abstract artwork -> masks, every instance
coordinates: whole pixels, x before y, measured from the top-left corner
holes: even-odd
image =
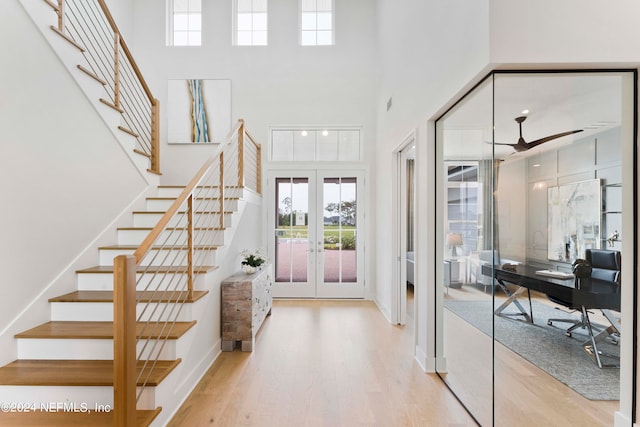
[[[231,126],[231,101],[230,80],[194,79],[185,79],[181,80],[168,80],[168,104],[167,108],[168,120],[168,144],[197,144],[220,143],[229,131]]]
[[[578,258],[584,258],[585,249],[592,248],[600,248],[601,196],[601,187],[599,179],[594,179],[548,188],[548,259],[563,262],[572,262]]]

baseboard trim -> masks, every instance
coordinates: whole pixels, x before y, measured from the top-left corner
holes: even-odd
[[[627,415],[620,412],[621,411],[616,411],[614,415],[614,427],[628,427],[632,425],[635,427],[640,427],[637,423],[632,423],[632,420]]]
[[[378,298],[374,299],[374,302],[380,311],[389,323],[392,323],[390,314],[386,308],[380,304]]]
[[[175,415],[210,368],[221,354],[221,339],[218,339],[210,349],[206,353],[189,373],[184,377],[185,379],[177,385],[176,395],[182,396],[178,404],[174,407],[173,411],[166,420],[171,420]]]

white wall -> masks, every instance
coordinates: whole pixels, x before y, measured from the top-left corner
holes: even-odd
[[[392,152],[412,130],[416,129],[417,143],[417,176],[416,227],[418,235],[416,252],[417,280],[416,290],[417,310],[417,357],[421,364],[431,366],[435,363],[433,345],[427,342],[427,328],[433,328],[434,314],[427,305],[427,298],[434,298],[433,247],[428,243],[435,241],[435,228],[433,194],[434,164],[433,126],[426,121],[435,116],[441,108],[474,79],[483,74],[489,58],[489,2],[463,0],[432,2],[414,0],[404,1],[401,6],[395,0],[378,0],[378,74],[376,104],[377,115],[376,178],[376,237],[378,241],[392,241],[392,229],[388,221],[392,214],[391,197]],[[377,302],[387,317],[391,316],[391,293],[394,287],[392,272],[392,248],[388,245],[379,245],[376,252]],[[392,109],[386,110],[387,100],[392,97]]]
[[[212,146],[166,145],[167,123],[166,108],[162,108],[167,102],[167,80],[172,79],[201,78],[208,79],[231,79],[231,99],[232,119],[244,118],[251,133],[266,147],[268,140],[269,125],[349,124],[362,125],[367,161],[374,159],[375,137],[375,2],[364,0],[336,1],[336,45],[328,47],[302,47],[298,45],[297,0],[269,0],[269,45],[264,47],[231,46],[232,34],[232,1],[218,2],[203,1],[203,41],[201,47],[165,47],[165,4],[156,0],[140,0],[135,2],[133,50],[154,94],[161,101],[161,125],[163,184],[182,184],[188,179],[194,164],[199,166],[213,151]]]
[[[530,63],[567,64],[574,63],[593,64],[601,67],[606,63],[636,63],[640,55],[640,41],[637,19],[640,14],[640,3],[634,0],[625,0],[603,3],[597,0],[565,0],[560,2],[552,0],[531,1],[523,0],[491,0],[491,60],[495,63]]]
[[[134,2],[130,0],[106,0],[106,4],[114,19],[119,30],[124,38],[126,43],[129,44],[129,41],[132,36],[133,24],[133,8]]]
[[[7,43],[0,58],[0,193],[4,202],[0,214],[3,231],[0,246],[1,293],[7,297],[0,299],[0,365],[16,358],[13,334],[49,319],[48,298],[75,289],[75,281],[72,263],[121,211],[146,187],[146,183],[121,147],[27,15],[17,0],[3,1],[0,17],[0,37],[13,42]],[[24,310],[26,315],[14,324],[14,320]]]

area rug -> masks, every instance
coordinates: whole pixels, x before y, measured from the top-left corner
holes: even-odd
[[[583,350],[581,344],[589,338],[586,329],[577,328],[571,337],[567,337],[563,331],[571,325],[564,322],[557,322],[551,326],[547,325],[547,318],[569,318],[573,316],[542,303],[532,302],[534,324],[519,319],[492,315],[492,301],[446,301],[444,304],[446,308],[484,333],[490,336],[493,328],[492,319],[495,319],[495,334],[496,340],[590,400],[619,400],[619,369],[611,368],[599,369]],[[619,348],[615,345],[604,343],[598,347],[603,351],[619,355]],[[515,312],[515,308],[512,304],[502,313]],[[528,303],[523,305],[528,308]]]

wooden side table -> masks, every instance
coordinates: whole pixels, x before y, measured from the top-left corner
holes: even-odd
[[[272,301],[272,283],[273,279],[272,266],[269,264],[252,274],[241,272],[234,274],[223,281],[221,285],[222,325],[222,351],[234,351],[237,342],[241,342],[241,351],[252,351],[257,333],[267,315],[271,315]]]

